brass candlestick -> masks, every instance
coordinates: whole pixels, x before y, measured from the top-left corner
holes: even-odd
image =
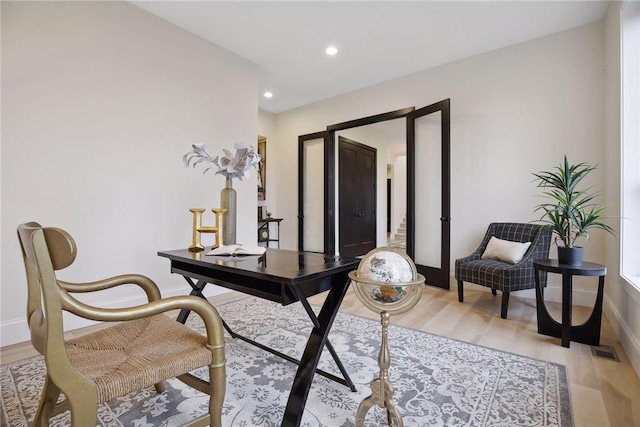
[[[390,427],[403,427],[403,420],[393,403],[393,392],[388,373],[391,362],[388,340],[388,329],[391,314],[401,314],[413,308],[420,298],[422,293],[422,285],[425,280],[424,276],[418,274],[414,263],[407,255],[393,248],[385,247],[372,250],[362,259],[357,270],[348,273],[355,285],[355,292],[359,300],[368,308],[381,315],[382,335],[381,346],[378,358],[380,373],[370,384],[373,393],[361,402],[356,413],[355,426],[359,427],[363,426],[366,414],[373,405],[380,406],[386,410],[387,422]]]
[[[221,218],[226,209],[214,208],[210,210],[215,214],[215,226],[202,226],[202,213],[206,210],[203,208],[191,208],[190,210],[193,214],[192,243],[188,249],[192,252],[198,252],[204,250],[204,247],[201,243],[201,233],[211,233],[215,234],[215,242],[211,249],[219,247],[221,239],[220,235],[222,231],[221,224]]]

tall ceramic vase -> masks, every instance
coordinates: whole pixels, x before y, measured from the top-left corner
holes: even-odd
[[[222,189],[220,198],[221,208],[227,210],[224,215],[222,230],[222,241],[223,245],[231,245],[236,244],[236,208],[237,194],[235,189],[232,188],[232,179],[226,179],[225,184],[225,188]]]

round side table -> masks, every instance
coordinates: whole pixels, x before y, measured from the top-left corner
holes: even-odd
[[[536,289],[536,305],[537,311],[538,333],[554,337],[561,338],[563,347],[570,347],[570,341],[596,346],[600,346],[600,341],[603,295],[606,267],[597,263],[585,262],[579,266],[574,266],[559,264],[558,260],[539,260],[534,262]],[[586,322],[576,326],[572,326],[572,276],[599,276],[598,291],[593,311]],[[562,323],[559,323],[552,318],[545,305],[543,295],[544,291],[540,285],[539,272],[557,273],[562,275]]]

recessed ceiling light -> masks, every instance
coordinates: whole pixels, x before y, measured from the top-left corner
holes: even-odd
[[[324,51],[329,55],[333,55],[337,54],[338,51],[336,47],[332,46],[330,46]]]
[[[273,93],[269,91],[268,91],[264,93],[264,97],[268,98],[272,98],[273,97]]]

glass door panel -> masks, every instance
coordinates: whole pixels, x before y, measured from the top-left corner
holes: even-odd
[[[419,264],[439,269],[441,268],[441,242],[442,238],[441,225],[442,174],[441,159],[442,150],[441,145],[442,130],[441,123],[441,111],[435,112],[415,119],[415,180],[416,184],[415,191],[415,248],[414,261]]]
[[[450,116],[449,108],[450,101],[448,99],[416,110],[408,116],[407,129],[407,214],[408,229],[407,240],[407,254],[414,259],[418,271],[425,276],[427,284],[443,288],[449,290],[450,246]]]
[[[323,253],[325,249],[324,240],[326,208],[325,203],[325,155],[326,147],[325,142],[326,132],[313,133],[299,137],[298,167],[299,165],[298,184],[298,250]]]
[[[304,163],[305,163],[303,192],[304,192],[303,213],[304,222],[303,233],[303,246],[302,251],[323,252],[324,226],[324,166],[323,162],[324,144],[324,139],[316,139],[310,140],[304,142]]]

